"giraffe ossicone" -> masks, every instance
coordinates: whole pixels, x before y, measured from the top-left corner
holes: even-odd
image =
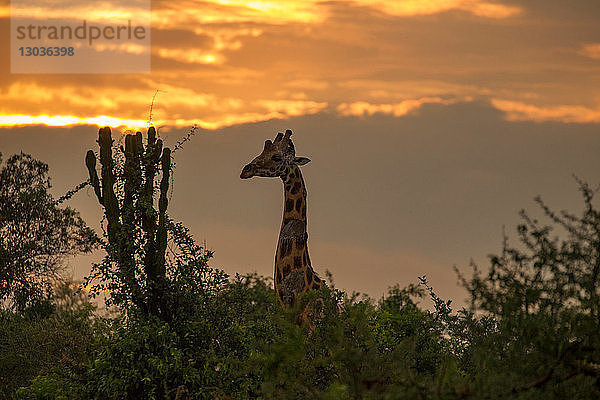
[[[306,164],[311,160],[305,157],[296,157],[293,143],[291,139],[292,131],[287,129],[285,133],[279,132],[273,141],[266,139],[262,152],[243,168],[239,178],[246,179],[254,177],[278,177],[283,181],[284,197],[284,206],[282,222],[275,257],[274,280],[275,290],[279,299],[284,306],[292,306],[300,294],[310,290],[322,288],[323,282],[317,275],[311,265],[307,243],[308,239],[306,211],[307,203],[307,193],[305,184],[299,167]]]

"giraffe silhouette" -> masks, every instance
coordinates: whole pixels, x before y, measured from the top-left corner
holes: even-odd
[[[306,210],[307,206],[307,193],[305,184],[299,167],[311,161],[305,157],[296,157],[294,146],[291,139],[292,131],[287,129],[285,135],[279,131],[273,143],[270,139],[265,141],[263,151],[242,169],[240,178],[247,179],[255,176],[262,177],[280,177],[283,183],[284,195],[284,207],[282,223],[275,256],[274,281],[275,290],[280,301],[284,307],[292,307],[301,293],[315,289],[320,289],[324,283],[317,275],[311,265],[307,243],[308,239]]]

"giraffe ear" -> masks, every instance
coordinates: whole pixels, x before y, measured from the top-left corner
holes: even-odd
[[[295,157],[293,162],[299,166],[305,165],[311,161],[309,158],[303,157]]]

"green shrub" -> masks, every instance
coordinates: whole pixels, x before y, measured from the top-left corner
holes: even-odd
[[[30,385],[33,380],[37,390],[49,390],[56,382],[51,378],[45,378],[45,374],[67,375],[69,379],[74,379],[76,375],[85,374],[87,360],[95,351],[96,341],[102,325],[101,320],[93,319],[94,307],[87,302],[78,309],[58,310],[44,317],[38,316],[22,315],[6,311],[0,313],[0,398],[6,398],[18,388]]]

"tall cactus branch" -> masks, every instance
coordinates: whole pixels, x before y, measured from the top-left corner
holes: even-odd
[[[96,169],[96,158],[94,152],[91,150],[89,150],[86,155],[85,163],[89,173],[89,181],[93,188],[100,204],[103,205],[104,203],[100,187],[99,180]]]
[[[144,314],[155,315],[163,319],[169,318],[164,295],[166,288],[165,252],[167,244],[166,211],[168,203],[167,197],[170,173],[170,149],[164,148],[162,141],[156,138],[156,130],[152,127],[148,129],[147,146],[144,150],[141,131],[125,137],[125,160],[122,177],[116,173],[112,151],[112,141],[110,128],[100,128],[98,142],[100,147],[101,181],[98,177],[96,170],[96,157],[91,149],[86,155],[86,164],[94,190],[99,202],[103,206],[108,225],[109,252],[117,262],[121,284],[128,288],[132,301]],[[161,162],[162,179],[160,186],[159,211],[154,208],[154,182],[158,169]],[[136,246],[135,239],[137,232],[141,232],[145,242],[143,254],[140,261],[136,261]],[[114,188],[117,179],[122,179],[122,204],[120,205]],[[142,266],[146,281],[145,288],[141,286],[139,280]]]
[[[160,266],[164,266],[165,262],[165,254],[167,245],[166,212],[168,205],[168,196],[171,161],[171,154],[170,149],[166,148],[163,151],[161,162],[162,178],[160,185],[159,212],[159,219],[157,237],[159,259],[157,265]]]
[[[120,230],[121,227],[119,215],[120,215],[118,201],[114,191],[115,180],[113,171],[114,165],[112,153],[112,141],[110,127],[100,128],[98,141],[100,148],[100,156],[102,184],[103,203],[108,224],[108,231],[109,239],[116,240],[116,236]]]

